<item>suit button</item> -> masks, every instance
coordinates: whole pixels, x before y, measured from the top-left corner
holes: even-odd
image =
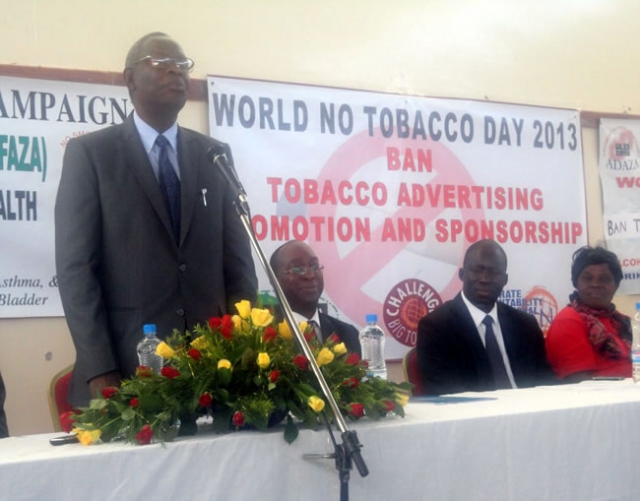
[[[181,317],[184,316],[185,313],[183,309],[178,309],[177,311],[176,309],[176,314]]]
[[[179,267],[179,271],[182,272],[186,271],[186,264],[181,264]]]

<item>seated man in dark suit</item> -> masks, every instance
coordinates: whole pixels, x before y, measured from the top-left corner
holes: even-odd
[[[4,408],[4,403],[6,395],[6,392],[4,384],[1,373],[0,374],[0,439],[8,437],[9,435]]]
[[[348,351],[361,354],[358,332],[355,327],[339,320],[319,310],[319,300],[324,288],[323,273],[323,268],[311,247],[302,241],[291,240],[275,250],[270,259],[271,266],[298,323],[303,321],[312,322],[319,326],[318,336],[323,340],[334,333],[345,345]]]
[[[463,283],[463,289],[454,299],[446,302],[420,320],[417,337],[417,350],[418,360],[427,394],[436,395],[473,391],[486,391],[508,388],[519,388],[553,383],[555,379],[546,358],[544,339],[541,330],[533,316],[496,301],[507,282],[507,257],[503,249],[493,240],[481,240],[468,247],[459,276]]]

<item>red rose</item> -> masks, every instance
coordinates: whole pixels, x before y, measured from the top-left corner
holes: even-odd
[[[277,336],[277,332],[273,327],[269,326],[265,329],[263,336],[264,343],[265,342],[270,342],[274,340]]]
[[[358,353],[353,352],[349,354],[345,361],[346,364],[353,365],[357,365],[360,361],[360,357]]]
[[[352,403],[348,405],[349,409],[349,414],[357,418],[360,418],[364,416],[364,408],[363,404],[359,403]]]
[[[204,407],[208,407],[211,405],[212,401],[212,397],[210,393],[209,392],[205,392],[200,396],[199,401],[199,406]]]
[[[293,363],[301,370],[306,371],[308,368],[309,361],[304,355],[298,354],[293,359]]]
[[[180,372],[176,369],[172,367],[162,367],[161,374],[169,379],[173,379],[179,376],[180,376]]]
[[[135,438],[140,445],[145,445],[150,443],[154,433],[150,426],[146,423],[141,429],[135,436]]]
[[[271,383],[275,383],[278,379],[280,375],[280,371],[276,369],[275,369],[271,371],[268,376],[269,380]]]
[[[188,355],[193,359],[196,361],[199,361],[202,357],[202,353],[198,350],[194,348],[192,348],[188,350]]]
[[[150,367],[139,365],[136,369],[136,376],[142,378],[150,377],[153,373],[153,371]]]
[[[315,332],[316,331],[311,330],[313,331],[308,331],[304,333],[304,337],[307,342],[309,342],[313,340],[317,340],[317,336]]]
[[[232,417],[232,421],[234,426],[239,427],[244,425],[244,416],[242,412],[240,411],[236,411]]]
[[[339,343],[340,341],[339,337],[334,333],[330,335],[327,340],[328,341],[335,344]]]
[[[134,408],[138,406],[139,404],[139,399],[134,397],[135,398],[130,399],[129,403],[131,408]]]
[[[69,433],[73,427],[74,421],[74,417],[76,413],[73,411],[67,411],[60,414],[59,419],[62,429],[65,433]]]
[[[230,340],[232,336],[234,324],[231,315],[226,314],[222,318],[220,328],[220,332],[225,339]]]
[[[357,388],[359,385],[359,381],[356,377],[352,377],[344,380],[342,384],[351,388]]]
[[[118,388],[114,387],[107,387],[102,390],[102,397],[106,399],[109,399],[115,395],[119,391]]]
[[[217,317],[213,317],[208,320],[209,327],[213,330],[219,330],[220,326],[222,322],[221,318]]]
[[[360,366],[361,364],[366,370],[369,366],[369,362],[366,360],[361,360],[360,362]]]
[[[387,412],[393,412],[395,408],[395,405],[393,401],[389,400],[382,401],[384,402],[385,408],[384,410]]]

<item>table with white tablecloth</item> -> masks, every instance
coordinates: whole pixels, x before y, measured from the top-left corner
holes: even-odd
[[[561,500],[572,501],[609,500],[640,500],[640,387],[628,381],[588,381],[581,384],[479,393],[468,393],[447,397],[414,399],[405,407],[406,418],[391,417],[375,421],[364,419],[349,425],[357,432],[370,475],[362,478],[355,469],[351,472],[350,493],[351,500],[479,500],[496,501]],[[188,500],[192,499],[269,500],[338,500],[340,489],[333,459],[302,459],[305,453],[329,453],[333,450],[325,430],[303,430],[291,446],[284,441],[281,426],[267,432],[246,431],[217,435],[207,431],[206,424],[198,435],[162,445],[135,446],[118,443],[84,446],[77,444],[54,447],[47,442],[53,435],[34,435],[0,440],[0,500]]]

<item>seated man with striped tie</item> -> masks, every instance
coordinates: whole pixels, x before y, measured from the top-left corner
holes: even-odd
[[[302,241],[291,240],[275,250],[270,259],[271,266],[298,323],[305,321],[313,326],[319,339],[323,342],[330,335],[335,334],[345,345],[348,351],[361,354],[358,333],[355,327],[325,313],[319,309],[319,301],[324,287],[323,268],[311,247]]]
[[[417,354],[426,392],[431,395],[528,387],[553,383],[555,379],[546,358],[543,334],[534,317],[522,311],[496,301],[508,280],[507,267],[507,257],[502,247],[492,240],[481,240],[469,246],[463,260],[463,266],[459,271],[459,276],[463,283],[463,289],[455,298],[445,303],[421,319],[419,323],[417,339]]]

